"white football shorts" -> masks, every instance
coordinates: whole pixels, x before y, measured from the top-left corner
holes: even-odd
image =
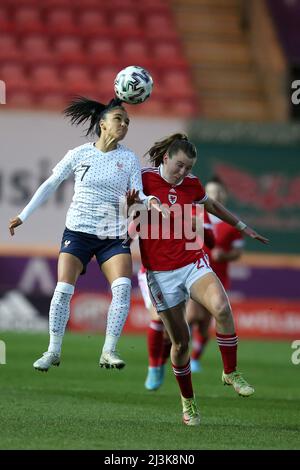
[[[209,265],[208,260],[208,255],[205,259],[201,259],[184,267],[169,271],[147,271],[147,280],[152,302],[158,313],[168,309],[174,307],[183,302],[186,302],[190,296],[190,290],[192,285],[203,276],[209,273],[213,273],[213,271]]]

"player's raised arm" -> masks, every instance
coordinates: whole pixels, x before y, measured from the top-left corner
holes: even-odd
[[[204,203],[205,208],[208,212],[212,214],[231,225],[235,227],[247,235],[251,238],[256,239],[261,242],[266,244],[270,241],[267,238],[261,235],[241,221],[235,216],[219,202],[212,199],[208,197]]]
[[[63,180],[68,177],[72,170],[71,163],[71,157],[69,151],[65,156],[56,166],[53,171],[53,174],[38,188],[29,202],[20,214],[10,220],[9,225],[10,234],[13,236],[14,234],[14,229],[20,225],[28,218],[30,214],[45,202],[56,190]]]

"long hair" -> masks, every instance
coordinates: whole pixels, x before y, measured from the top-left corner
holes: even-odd
[[[189,158],[197,158],[197,152],[195,147],[193,143],[189,141],[187,135],[180,133],[175,133],[157,142],[146,152],[144,156],[149,155],[151,164],[152,162],[156,168],[163,162],[164,155],[168,152],[170,158],[181,149]]]
[[[90,134],[94,133],[100,136],[101,132],[99,123],[100,119],[105,117],[105,114],[114,108],[119,108],[126,109],[122,107],[122,101],[118,98],[114,98],[106,105],[101,103],[78,95],[75,99],[70,102],[63,112],[65,116],[71,118],[71,125],[78,125],[83,124],[89,121],[89,126],[86,132],[86,136]]]

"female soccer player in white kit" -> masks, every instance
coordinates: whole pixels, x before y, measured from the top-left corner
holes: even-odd
[[[132,270],[131,257],[129,245],[125,242],[127,233],[126,218],[120,214],[120,202],[133,190],[138,192],[143,203],[157,205],[157,201],[143,195],[139,161],[134,153],[118,143],[126,136],[129,124],[129,117],[120,100],[114,98],[107,106],[80,96],[66,108],[65,113],[71,120],[72,124],[90,123],[86,135],[96,133],[99,138],[96,142],[86,143],[69,151],[55,167],[52,174],[38,189],[28,204],[19,215],[10,221],[9,230],[14,236],[14,229],[23,223],[33,211],[49,198],[63,181],[73,173],[75,181],[73,198],[66,217],[66,228],[63,235],[58,262],[58,282],[50,305],[49,320],[50,343],[47,352],[33,364],[34,368],[46,372],[51,365],[59,365],[63,338],[70,312],[70,302],[79,275],[84,274],[89,261],[95,255],[102,271],[111,287],[112,299],[108,313],[106,337],[99,363],[100,366],[122,368],[126,365],[116,351],[116,345],[129,312]]]
[[[239,395],[248,396],[253,394],[254,390],[236,369],[237,363],[237,339],[232,311],[227,296],[221,283],[210,267],[206,253],[196,244],[192,247],[188,245],[191,241],[182,230],[182,237],[175,236],[176,217],[184,226],[186,222],[183,209],[172,213],[169,236],[163,237],[163,218],[159,219],[159,236],[152,237],[152,229],[157,223],[157,218],[153,218],[149,212],[147,232],[140,236],[140,245],[142,262],[147,271],[147,280],[153,303],[163,322],[172,342],[171,355],[173,370],[180,389],[183,411],[183,422],[188,425],[200,425],[200,415],[195,400],[191,378],[189,350],[189,330],[185,316],[185,303],[188,297],[201,304],[216,318],[216,335],[223,362],[222,380],[224,384],[231,385]],[[268,240],[240,221],[221,204],[208,198],[198,178],[190,174],[197,158],[196,147],[182,134],[175,134],[153,145],[149,152],[150,160],[156,167],[142,169],[142,179],[145,194],[155,195],[169,210],[176,204],[178,209],[188,208],[192,204],[203,204],[207,211],[241,230],[247,235],[264,243]]]

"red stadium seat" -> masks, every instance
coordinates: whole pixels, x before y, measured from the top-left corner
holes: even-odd
[[[49,40],[47,35],[41,35],[33,34],[35,35],[30,35],[23,38],[22,42],[22,46],[23,60],[28,63],[35,63],[37,61],[45,63],[52,62],[54,59],[53,51],[51,50]]]
[[[99,0],[84,0],[84,3],[83,0],[71,0],[73,6],[79,10],[83,11],[88,8],[99,8]],[[105,5],[101,4],[101,10],[105,9]]]
[[[57,60],[63,64],[69,63],[80,64],[85,63],[86,60],[82,42],[80,38],[68,36],[64,36],[62,37],[58,37],[54,42],[54,52]]]
[[[106,12],[95,8],[96,9],[83,9],[77,11],[77,18],[76,22],[77,28],[77,34],[83,37],[88,39],[93,38],[97,39],[100,37],[114,37],[114,31],[109,23],[108,18]]]
[[[15,28],[18,33],[40,33],[44,31],[45,27],[40,12],[40,10],[33,6],[22,7],[16,8],[14,15]]]
[[[119,70],[117,67],[104,67],[96,70],[95,74],[93,74],[95,80],[100,93],[106,96],[112,97],[114,93],[114,80]]]
[[[78,19],[78,24],[80,28],[88,29],[90,31],[96,32],[99,34],[103,33],[103,27],[104,29],[107,25],[107,19],[104,13],[103,12],[96,9],[89,9],[87,10],[80,11],[80,13]]]
[[[47,65],[37,65],[31,69],[31,76],[33,92],[42,94],[48,92],[62,92],[64,85],[61,79],[55,66]]]
[[[57,110],[62,110],[66,107],[68,100],[65,94],[64,93],[54,92],[45,92],[45,93],[39,96],[38,95],[37,101],[38,105],[43,108]]]
[[[16,38],[14,35],[7,33],[0,33],[0,62],[9,61],[7,60],[15,61],[19,60],[21,56],[20,49]]]
[[[27,77],[24,67],[20,64],[16,63],[5,63],[0,68],[0,79],[4,81],[6,85],[7,91],[30,91],[30,82]]]
[[[87,68],[78,66],[68,66],[63,70],[62,74],[65,81],[65,90],[71,94],[85,94],[89,95],[94,93],[96,88],[96,83],[92,80],[92,76]]]
[[[169,39],[174,40],[178,38],[176,28],[172,21],[171,17],[168,15],[154,14],[150,14],[145,17],[145,33],[148,38]]]
[[[72,0],[43,0],[43,3],[45,7],[60,7],[67,8],[71,6],[72,6],[73,2]],[[40,0],[39,3],[41,3]]]
[[[95,65],[113,65],[118,62],[118,58],[114,40],[106,37],[96,39],[92,39],[87,43],[86,50],[86,57],[89,63]]]
[[[0,6],[0,29],[1,33],[8,32],[10,32],[13,28],[13,23],[12,23],[8,9],[4,6]]]
[[[7,92],[6,102],[6,106],[10,107],[25,108],[32,108],[34,105],[34,100],[35,102],[34,96],[32,93],[25,91],[12,90],[12,91],[8,89]]]
[[[196,95],[189,75],[179,70],[168,70],[164,72],[163,80],[163,84],[165,88],[166,92],[166,96],[171,96],[175,99],[180,98],[178,97],[185,98],[192,98]]]
[[[30,6],[37,6],[41,4],[40,0],[2,0],[3,5],[5,3],[13,8],[23,6],[27,7]]]
[[[46,14],[46,22],[48,33],[53,36],[60,34],[70,34],[75,35],[79,32],[76,26],[74,17],[71,9],[65,8],[54,8],[48,10]]]
[[[148,48],[147,43],[141,40],[132,39],[125,42],[121,45],[120,66],[125,67],[129,65],[139,65],[146,68],[151,68],[153,63]]]
[[[180,48],[177,42],[171,41],[159,41],[151,44],[151,49],[153,56],[154,61],[155,59],[157,67],[169,67],[171,66],[179,68],[187,68],[187,62],[183,56],[181,52]]]
[[[130,106],[129,111],[130,113],[135,114],[140,114],[147,115],[151,116],[162,115],[166,114],[167,110],[164,101],[155,99],[152,96],[140,106],[139,105],[135,106]]]
[[[140,24],[140,20],[138,14],[132,13],[125,11],[119,11],[121,12],[116,12],[112,18],[111,24],[114,30],[114,33],[117,37],[122,38],[126,37],[127,38],[138,38],[143,36],[143,32]]]

